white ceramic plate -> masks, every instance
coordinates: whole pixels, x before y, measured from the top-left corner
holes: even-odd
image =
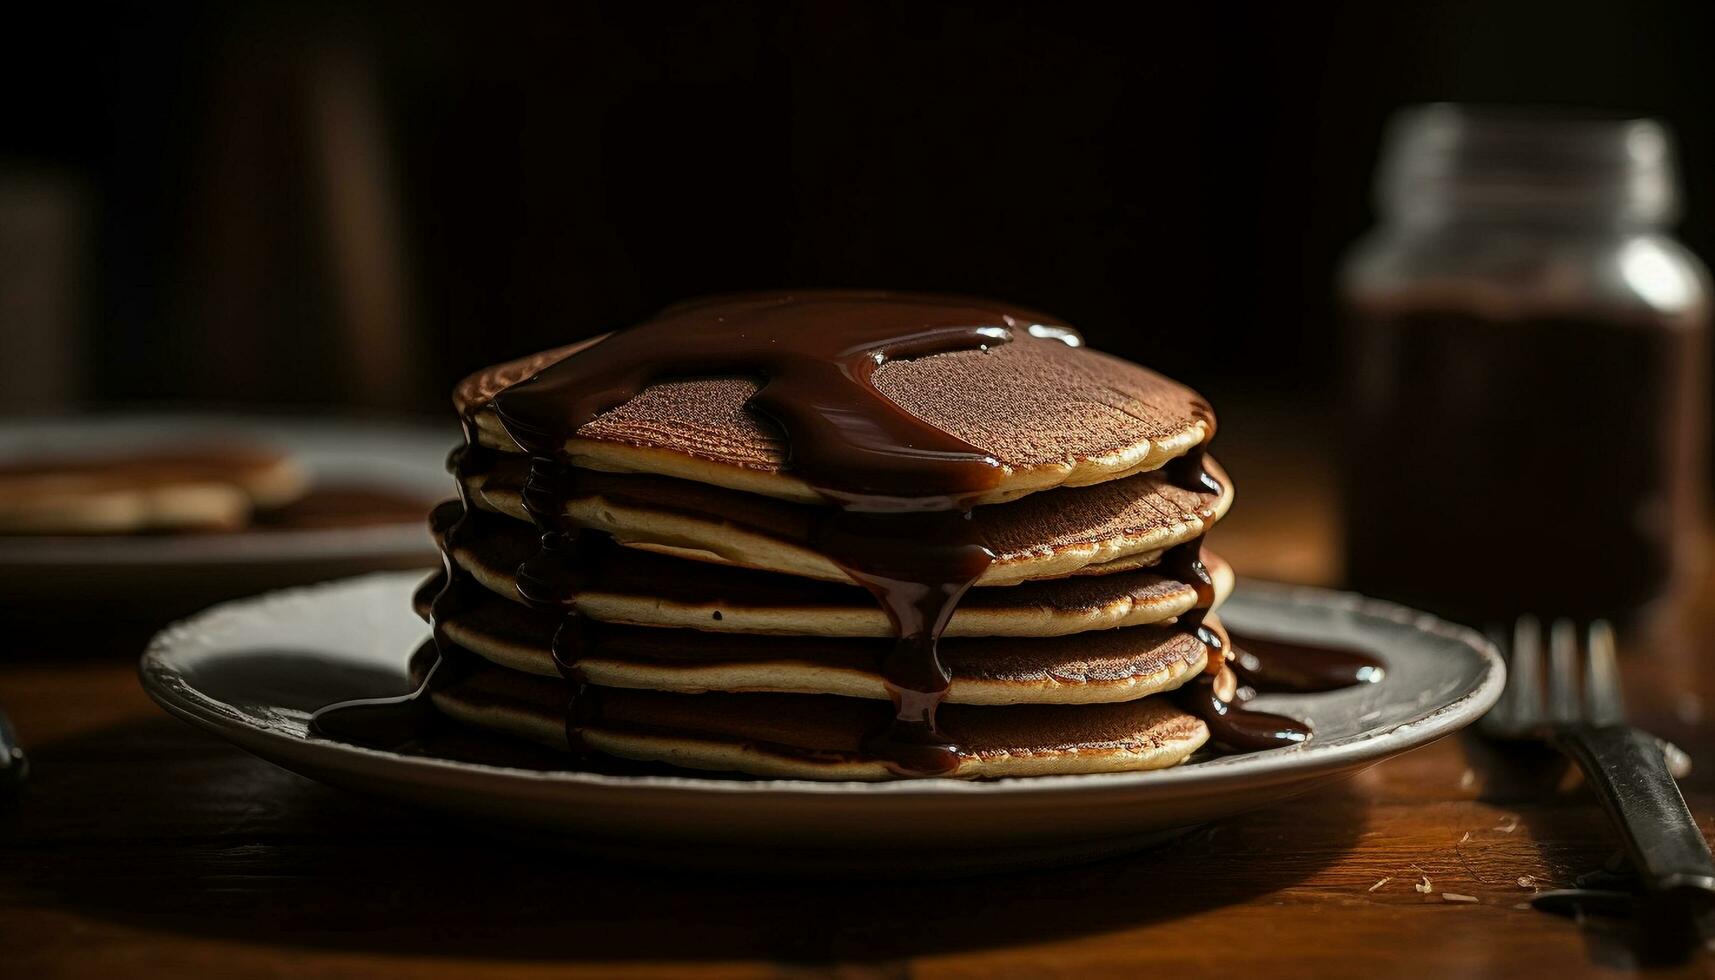
[[[341,699],[403,693],[407,658],[427,633],[409,606],[409,593],[426,573],[382,573],[223,604],[169,628],[154,639],[141,662],[144,687],[167,710],[286,768],[344,787],[454,814],[485,826],[623,860],[761,870],[939,874],[1068,862],[1145,846],[1198,824],[1292,797],[1458,730],[1481,716],[1501,692],[1504,669],[1478,634],[1393,605],[1345,594],[1244,582],[1221,616],[1236,633],[1360,647],[1377,654],[1387,666],[1383,682],[1326,694],[1260,698],[1258,706],[1310,720],[1316,735],[1306,746],[1211,759],[1164,771],[971,782],[927,779],[878,784],[656,776],[622,776],[509,767],[377,751],[311,736],[306,723],[313,709]]]
[[[437,561],[424,516],[421,520],[356,528],[308,529],[210,535],[82,536],[0,536],[0,596],[13,603],[74,597],[124,605],[129,602],[155,605],[168,596],[181,613],[216,599],[374,569],[411,567]],[[262,444],[293,454],[317,483],[403,491],[432,501],[452,495],[452,484],[442,465],[447,452],[459,440],[457,430],[390,424],[259,416],[167,415],[98,415],[69,418],[22,418],[0,423],[0,460],[49,452],[74,456],[190,443],[231,441]]]

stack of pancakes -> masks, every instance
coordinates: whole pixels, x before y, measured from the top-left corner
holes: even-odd
[[[487,369],[463,381],[454,394],[470,443],[452,458],[462,500],[441,505],[433,521],[448,570],[419,590],[418,611],[433,621],[444,673],[430,689],[435,709],[457,721],[567,749],[699,769],[818,779],[887,779],[910,774],[871,747],[895,713],[885,668],[896,630],[874,598],[814,544],[831,504],[791,470],[788,442],[776,426],[745,408],[758,383],[745,377],[663,381],[576,429],[558,462],[572,468],[561,493],[565,520],[610,537],[606,547],[581,549],[564,606],[534,606],[520,593],[518,571],[542,537],[523,504],[531,460],[509,436],[491,402],[500,391],[579,351],[578,345]],[[951,614],[938,653],[951,678],[936,717],[940,731],[956,748],[956,777],[985,777],[1149,769],[1179,763],[1209,739],[1208,728],[1169,694],[1220,670],[1219,623],[1209,612],[1231,591],[1232,571],[1200,543],[1232,501],[1226,476],[1201,454],[1215,423],[1196,393],[1138,366],[1074,345],[1075,336],[1020,333],[1007,344],[883,363],[871,381],[885,398],[994,458],[1003,476],[969,513],[995,558]]]

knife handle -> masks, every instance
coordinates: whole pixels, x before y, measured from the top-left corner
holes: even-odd
[[[1670,771],[1659,739],[1630,726],[1578,726],[1565,729],[1556,734],[1556,742],[1582,769],[1586,778],[1621,831],[1629,856],[1645,887],[1652,892],[1698,892],[1715,897],[1715,860]]]

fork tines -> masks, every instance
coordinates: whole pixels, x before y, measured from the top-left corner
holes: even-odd
[[[1514,623],[1510,642],[1492,628],[1489,635],[1506,658],[1509,672],[1506,689],[1488,721],[1490,728],[1520,730],[1568,724],[1614,725],[1624,720],[1623,697],[1617,663],[1615,635],[1611,624],[1604,620],[1593,621],[1583,630],[1582,643],[1578,626],[1569,618],[1554,619],[1548,630],[1546,680],[1543,667],[1544,646],[1541,620],[1526,614]]]

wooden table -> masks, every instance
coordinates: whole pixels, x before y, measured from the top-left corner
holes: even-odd
[[[0,699],[31,751],[37,772],[20,799],[0,806],[0,976],[505,976],[535,974],[738,976],[1002,976],[1011,975],[1567,977],[1635,968],[1639,960],[1622,927],[1546,916],[1524,904],[1536,889],[1568,886],[1576,875],[1601,867],[1618,846],[1592,798],[1551,756],[1501,757],[1469,738],[1453,738],[1375,768],[1338,788],[1216,825],[1154,853],[1059,871],[915,885],[680,876],[601,865],[482,838],[428,816],[337,791],[285,772],[165,716],[138,689],[133,670],[141,635],[97,634],[18,641],[0,664]],[[1319,469],[1264,455],[1228,458],[1245,498],[1218,543],[1235,565],[1263,575],[1313,580],[1332,576],[1332,522]],[[1715,739],[1699,720],[1715,691],[1702,664],[1714,662],[1715,590],[1692,607],[1678,638],[1631,651],[1627,664],[1634,710],[1704,763],[1684,787],[1706,831],[1715,826]],[[1708,957],[1668,972],[1706,975]]]

